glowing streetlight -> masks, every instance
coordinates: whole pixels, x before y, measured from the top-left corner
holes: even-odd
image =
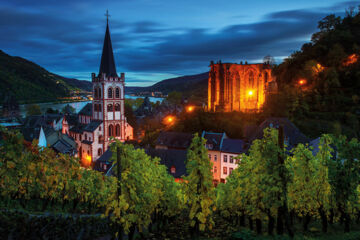
[[[252,90],[249,90],[248,93],[249,96],[252,96],[254,94]]]
[[[165,117],[163,121],[165,123],[163,124],[169,125],[173,124],[175,121],[175,117],[170,115],[166,117]]]
[[[194,111],[195,107],[191,105],[186,107],[186,111],[189,113]]]
[[[308,82],[304,79],[300,79],[298,82],[300,86],[301,85],[302,86],[306,84]]]

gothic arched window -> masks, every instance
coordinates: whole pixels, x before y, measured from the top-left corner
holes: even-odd
[[[269,73],[265,72],[264,77],[264,82],[267,83],[268,81],[268,74]]]
[[[120,89],[117,87],[115,91],[115,98],[120,98]]]
[[[98,111],[101,112],[102,111],[102,107],[101,106],[103,105],[99,104],[98,105]]]
[[[249,85],[251,88],[254,87],[254,74],[255,73],[251,72],[249,74]]]
[[[120,104],[115,104],[115,111],[120,111]]]
[[[108,98],[113,98],[113,90],[110,86],[110,88],[108,88]]]
[[[108,104],[107,106],[107,110],[108,112],[112,112],[113,110],[113,105],[112,104]]]
[[[109,125],[108,132],[109,137],[113,136],[114,131],[113,130],[113,125]]]
[[[98,88],[98,98],[101,98],[101,88]]]
[[[98,150],[98,156],[101,156],[102,154],[102,149],[100,147]]]
[[[97,99],[98,97],[98,92],[97,88],[94,88],[94,98]]]
[[[118,123],[116,126],[116,136],[120,136],[120,126]]]

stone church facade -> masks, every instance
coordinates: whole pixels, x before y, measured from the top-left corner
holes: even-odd
[[[78,114],[78,123],[73,127],[69,129],[69,134],[76,141],[78,149],[78,155],[83,166],[93,166],[95,161],[108,149],[110,143],[115,139],[122,141],[133,140],[133,128],[128,123],[125,116],[124,102],[125,98],[124,89],[125,91],[125,74],[121,72],[120,76],[117,74],[115,64],[109,28],[107,24],[102,54],[99,73],[98,74],[92,73],[92,85],[93,99],[92,103],[88,103]],[[68,125],[66,118],[62,125],[66,129]]]
[[[263,105],[267,97],[272,93],[277,92],[277,86],[275,78],[272,75],[271,66],[265,63],[261,64],[246,64],[224,63],[219,62],[215,64],[216,63],[211,62],[208,83],[208,111],[222,111],[229,112],[233,111],[250,112],[256,112],[261,111]]]

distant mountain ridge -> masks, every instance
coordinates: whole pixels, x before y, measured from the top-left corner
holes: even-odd
[[[91,82],[83,80],[71,79],[60,76],[52,73],[40,66],[24,58],[11,56],[0,50],[0,103],[4,100],[5,96],[10,93],[15,96],[19,103],[47,102],[56,100],[63,97],[69,96],[71,90],[91,90]]]
[[[154,92],[159,91],[164,94],[168,94],[170,92],[175,91],[182,92],[183,96],[188,98],[191,97],[199,99],[197,100],[202,100],[206,99],[207,95],[207,88],[209,72],[198,74],[179,77],[173,78],[163,80],[151,86],[145,87],[132,87],[130,86],[125,88],[126,94],[134,94],[142,92]]]

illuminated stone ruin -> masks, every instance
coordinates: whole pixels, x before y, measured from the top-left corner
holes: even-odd
[[[233,111],[252,112],[257,112],[261,110],[267,96],[277,91],[277,86],[275,78],[272,75],[271,66],[265,63],[261,64],[245,64],[223,63],[219,62],[215,64],[211,61],[208,83],[208,111],[222,111],[229,112]]]

